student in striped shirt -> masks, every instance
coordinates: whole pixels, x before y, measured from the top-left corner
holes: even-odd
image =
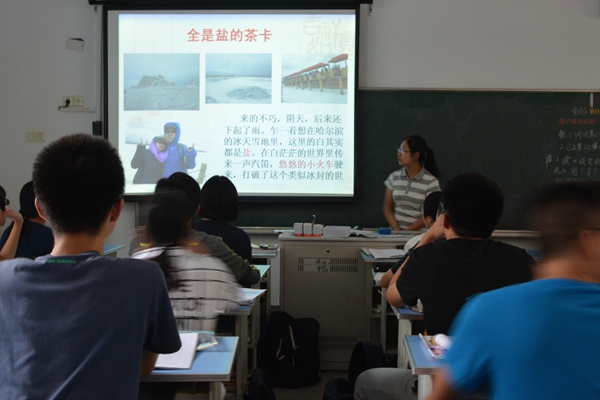
[[[402,141],[397,153],[398,163],[402,168],[390,174],[384,183],[386,188],[383,206],[383,214],[393,230],[419,230],[424,228],[424,222],[419,208],[423,203],[428,194],[441,190],[438,180],[439,172],[433,151],[427,145],[424,139],[417,135],[412,135]]]
[[[225,312],[239,306],[238,282],[225,263],[209,254],[207,249],[202,244],[190,242],[188,234],[192,217],[196,209],[191,200],[182,192],[160,192],[154,194],[151,201],[147,224],[148,233],[153,241],[151,248],[135,253],[132,258],[156,261],[165,275],[171,303],[177,324],[179,330],[200,330],[215,331],[217,327],[218,317]]]

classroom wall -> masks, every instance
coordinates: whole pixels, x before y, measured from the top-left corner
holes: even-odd
[[[360,86],[372,88],[529,89],[599,89],[600,77],[596,67],[600,61],[597,39],[600,32],[600,2],[594,0],[374,0],[371,17],[363,12],[361,31]]]
[[[600,64],[600,54],[596,40],[600,32],[600,8],[598,0],[375,0],[372,15],[368,15],[366,6],[362,6],[360,49],[361,53],[359,86],[363,88],[570,89],[594,90],[600,87],[596,66]],[[25,143],[26,131],[45,131],[47,143],[66,134],[77,132],[91,133],[92,121],[101,119],[101,9],[96,13],[86,0],[3,0],[0,15],[0,89],[3,96],[0,118],[2,125],[0,152],[0,183],[7,191],[10,199],[16,204],[21,186],[31,178],[32,162],[44,143]],[[109,243],[128,244],[134,225],[134,207],[129,203]],[[59,112],[57,108],[61,103],[63,95],[83,95],[87,106],[96,108],[94,113]],[[84,52],[66,50],[65,41],[72,37],[85,39]]]

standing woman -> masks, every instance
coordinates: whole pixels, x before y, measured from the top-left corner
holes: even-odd
[[[20,234],[23,223],[23,217],[17,212],[16,212],[7,206],[11,203],[6,197],[6,192],[0,185],[0,226],[4,226],[7,218],[13,219],[14,223],[12,229],[4,245],[0,246],[0,260],[13,259],[15,256],[18,244]]]
[[[441,191],[438,180],[439,172],[433,151],[427,147],[425,140],[419,135],[411,135],[402,141],[397,153],[398,163],[402,168],[390,174],[384,183],[386,188],[383,206],[383,214],[393,230],[418,230],[424,227],[424,222],[419,208],[423,203],[426,196],[434,191]]]

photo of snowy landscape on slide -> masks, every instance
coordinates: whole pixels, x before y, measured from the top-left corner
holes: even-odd
[[[205,103],[232,104],[270,104],[272,100],[272,54],[253,54],[243,53],[241,54],[206,54],[206,64]]]
[[[282,103],[347,103],[347,85],[348,75],[347,54],[283,54],[282,59]]]
[[[198,54],[124,54],[124,111],[155,110],[199,110],[199,88],[200,66]]]

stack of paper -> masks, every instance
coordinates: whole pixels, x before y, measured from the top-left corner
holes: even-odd
[[[404,250],[398,249],[377,249],[372,248],[368,249],[369,253],[376,259],[397,258],[404,256],[405,252]]]
[[[199,336],[199,340],[198,343],[197,350],[203,350],[218,345],[214,332],[210,331],[200,331],[198,332]]]

